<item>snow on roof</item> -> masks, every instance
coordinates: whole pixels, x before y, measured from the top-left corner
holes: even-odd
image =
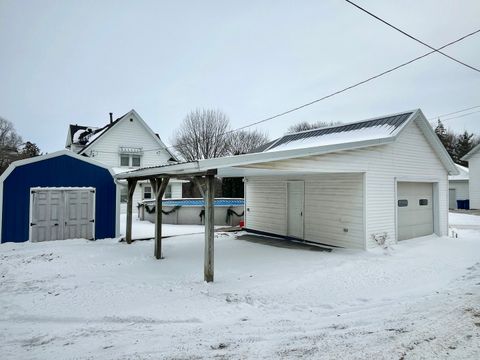
[[[285,135],[269,147],[262,151],[269,152],[330,145],[340,144],[349,142],[381,139],[389,136],[403,124],[412,114],[412,112],[408,112],[399,114],[375,119],[340,125],[304,131]]]
[[[460,173],[459,175],[452,175],[447,178],[450,180],[458,181],[461,180],[469,180],[469,169],[463,166],[456,164],[455,164],[457,168]]]
[[[95,132],[95,131],[99,129],[96,127],[84,127],[81,129],[76,130],[74,134],[72,136],[72,141],[73,143],[77,143],[83,138],[87,135]]]

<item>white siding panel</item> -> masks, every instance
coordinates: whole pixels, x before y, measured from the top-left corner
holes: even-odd
[[[144,127],[136,117],[132,115],[131,117],[133,121],[130,121],[130,117],[122,120],[94,142],[86,151],[87,155],[93,154],[93,158],[100,162],[113,167],[120,167],[119,146],[134,147],[142,147],[144,151],[141,160],[141,167],[145,167],[166,164],[170,156],[167,151],[161,150],[159,144]]]
[[[469,159],[469,185],[470,207],[473,209],[480,209],[480,154],[478,152]]]
[[[286,234],[286,184],[283,180],[275,178],[248,178],[246,184],[246,198],[248,202],[246,206],[246,226],[251,229],[263,231],[285,236]]]
[[[246,183],[247,201],[246,224],[247,228],[263,231],[285,236],[287,229],[287,215],[286,184],[287,180],[305,180],[304,238],[306,240],[336,246],[355,248],[364,248],[363,211],[363,174],[319,174],[313,175],[290,177],[249,177]]]
[[[170,158],[170,154],[166,151],[161,149],[159,144],[156,139],[152,137],[151,133],[143,126],[138,118],[132,113],[130,117],[123,119],[95,141],[85,153],[95,160],[112,167],[120,167],[120,155],[119,150],[120,146],[136,148],[142,147],[143,151],[141,158],[141,167],[145,167],[166,164]],[[135,208],[137,203],[143,199],[143,190],[138,183],[133,198],[133,204]],[[182,196],[181,188],[175,187],[176,193],[176,197],[181,198]]]
[[[449,183],[449,188],[451,189],[455,189],[456,191],[456,200],[464,200],[469,199],[469,181],[467,180],[450,180]]]
[[[182,183],[180,182],[174,182],[170,181],[172,193],[172,198],[182,198]]]
[[[366,172],[366,222],[367,247],[376,246],[370,235],[387,232],[390,241],[394,241],[396,237],[396,227],[395,180],[404,180],[430,182],[438,182],[439,192],[439,216],[438,231],[440,235],[446,235],[448,231],[448,176],[447,171],[432,148],[428,143],[416,123],[412,122],[403,131],[395,142],[391,144],[316,156],[278,161],[262,164],[252,167],[260,167],[305,173],[321,172],[325,173],[350,172]],[[478,200],[476,207],[480,209],[480,185],[477,190]],[[478,174],[480,178],[480,162],[479,160]],[[252,197],[247,197],[249,203]],[[472,168],[469,175],[472,176]],[[470,195],[472,200],[472,189]]]
[[[310,176],[306,177],[305,186],[305,239],[311,241],[337,246],[352,248],[364,248],[363,211],[363,174],[324,174],[322,175]]]

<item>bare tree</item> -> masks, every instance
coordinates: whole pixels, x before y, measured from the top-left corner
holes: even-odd
[[[5,119],[0,117],[0,174],[4,171],[12,161],[16,160],[18,156],[18,148],[22,143],[22,139],[17,133],[15,129],[13,124],[9,121]]]
[[[289,133],[293,133],[298,132],[315,129],[331,126],[340,125],[343,123],[339,122],[327,122],[319,121],[312,123],[306,122],[308,121],[304,121],[299,123],[298,123],[289,127],[287,131]]]
[[[219,110],[197,109],[188,114],[177,131],[172,142],[175,149],[185,160],[192,160],[221,157],[229,154],[229,147],[228,134],[226,134],[230,129],[229,120],[227,116]]]
[[[229,134],[229,155],[238,155],[247,153],[256,148],[268,142],[269,140],[268,136],[264,133],[256,130],[252,131],[241,130]]]

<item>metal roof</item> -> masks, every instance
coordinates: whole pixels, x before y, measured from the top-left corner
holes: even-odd
[[[315,145],[322,145],[322,137],[328,135],[339,134],[338,141],[342,141],[342,135],[346,135],[348,132],[348,136],[354,135],[354,133],[358,133],[362,130],[376,128],[381,128],[385,131],[380,135],[386,136],[390,135],[406,121],[413,113],[412,111],[403,113],[369,120],[352,123],[327,127],[288,134],[285,135],[268,147],[262,149],[260,148],[256,151],[270,151],[283,145],[298,142],[300,147],[304,145],[304,140],[307,139],[318,140]]]
[[[434,149],[450,175],[458,175],[458,170],[420,109],[412,111],[404,112],[349,124],[286,135],[274,144],[266,151],[219,158],[205,159],[188,162],[142,168],[116,175],[116,179],[142,179],[163,176],[177,177],[194,175],[213,171],[220,176],[247,176],[247,172],[254,173],[262,166],[251,166],[276,161],[318,155],[373,146],[380,146],[394,142],[405,127],[414,120],[424,135],[427,141]],[[276,146],[278,142],[284,138],[298,135],[300,140],[287,142],[287,146]],[[327,131],[333,138],[326,135]],[[318,135],[305,135],[313,133]],[[308,139],[306,145],[304,139]]]

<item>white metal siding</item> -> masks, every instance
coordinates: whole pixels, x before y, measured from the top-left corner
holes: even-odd
[[[268,177],[266,178],[250,178],[246,179],[246,197],[247,201],[245,218],[247,227],[251,229],[263,231],[286,236],[286,184],[284,180]]]
[[[368,247],[375,246],[375,242],[371,238],[371,234],[387,233],[390,241],[394,241],[396,237],[395,202],[395,179],[402,180],[433,182],[438,182],[439,192],[439,214],[438,233],[445,236],[448,232],[448,176],[447,171],[431,147],[426,140],[417,124],[412,122],[403,131],[395,142],[391,144],[346,151],[329,154],[292,159],[261,164],[262,167],[307,173],[322,172],[366,172],[366,239]],[[480,209],[480,187],[478,193],[478,206]],[[247,195],[248,201],[252,200],[252,195]],[[264,210],[268,212],[268,205]],[[257,195],[262,197],[261,192]],[[247,227],[249,226],[247,216]],[[259,199],[255,201],[265,201]]]
[[[469,185],[470,207],[473,209],[480,209],[480,153],[476,153],[468,160],[469,164]]]
[[[123,146],[135,148],[141,147],[144,151],[141,160],[141,167],[153,166],[167,163],[171,155],[166,151],[161,149],[159,144],[135,116],[133,115],[122,120],[94,142],[86,151],[86,154],[96,160],[111,167],[120,167],[120,162],[119,147]],[[129,121],[131,117],[134,121]]]
[[[449,188],[451,189],[455,189],[456,191],[456,200],[464,200],[469,199],[469,181],[467,180],[450,180],[449,183]]]
[[[289,177],[251,177],[246,180],[246,197],[247,201],[246,224],[247,228],[283,235],[287,235],[287,200],[286,184],[288,180],[305,180],[304,240],[337,246],[353,248],[364,248],[363,207],[363,174],[324,174]]]
[[[305,185],[305,239],[316,242],[332,245],[350,248],[365,248],[364,238],[363,215],[363,174],[321,174],[323,175],[308,176]]]
[[[182,198],[182,183],[180,182],[170,182],[171,186],[172,194],[172,198]]]
[[[143,151],[141,158],[141,167],[145,167],[166,164],[170,158],[170,154],[166,151],[162,149],[156,139],[152,137],[151,133],[142,125],[134,114],[122,120],[94,142],[86,151],[86,154],[95,160],[111,167],[120,167],[120,155],[119,150],[120,146],[136,148],[142,147]],[[143,190],[138,183],[133,196],[133,204],[135,209],[138,202],[143,200]],[[182,198],[181,187],[179,194],[177,189],[176,194],[178,198]]]

